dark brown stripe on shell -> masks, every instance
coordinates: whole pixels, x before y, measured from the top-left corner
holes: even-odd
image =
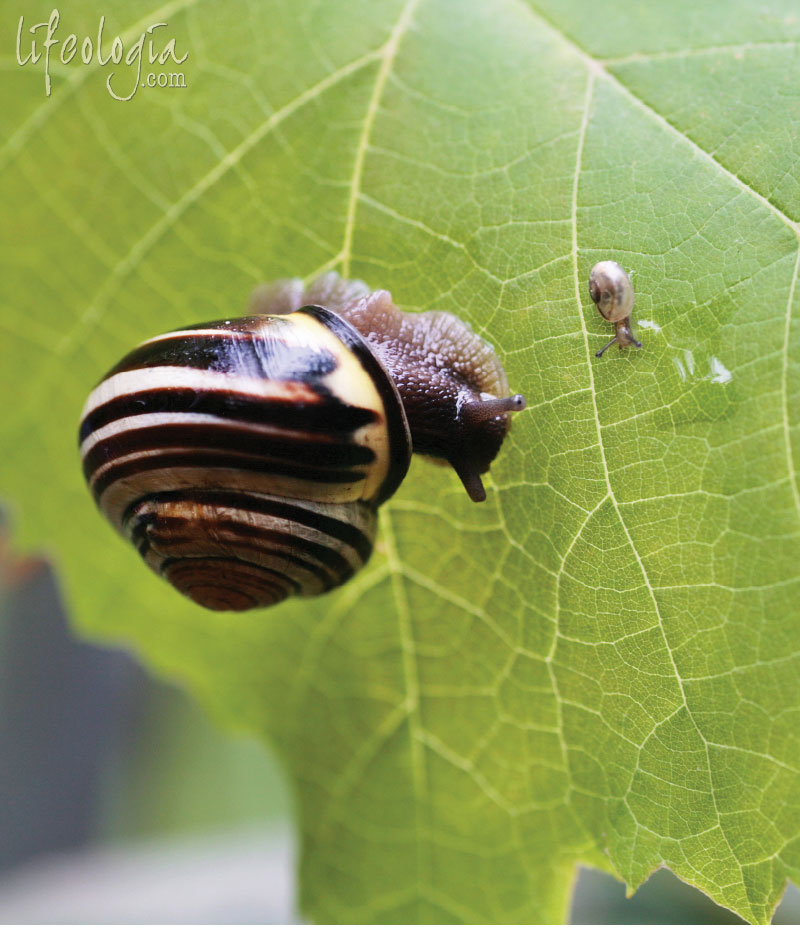
[[[370,448],[353,443],[329,442],[309,442],[302,438],[277,438],[225,424],[216,425],[203,422],[196,424],[188,423],[155,425],[151,427],[131,429],[110,436],[94,445],[84,458],[83,471],[88,481],[97,468],[117,458],[144,451],[195,448],[199,450],[213,450],[264,457],[265,461],[284,461],[287,466],[340,469],[369,465],[376,457]]]
[[[106,489],[116,481],[148,471],[178,469],[216,469],[237,470],[262,474],[289,477],[303,481],[339,485],[363,482],[364,474],[358,471],[344,470],[323,470],[316,468],[299,466],[290,462],[271,461],[263,458],[220,452],[173,452],[139,458],[111,466],[97,479],[92,488],[95,499],[99,501]]]
[[[360,333],[346,321],[334,312],[319,306],[307,306],[297,310],[315,318],[335,335],[350,349],[372,381],[381,397],[386,417],[387,432],[389,437],[389,469],[375,501],[379,505],[393,495],[403,480],[410,466],[411,450],[411,439],[401,399],[392,379],[386,369]]]
[[[159,546],[191,541],[194,536],[198,541],[198,549],[204,538],[216,536],[208,528],[229,534],[224,539],[224,545],[257,553],[272,555],[314,575],[322,582],[326,590],[341,584],[355,572],[354,568],[344,556],[332,548],[289,532],[240,522],[233,519],[204,519],[189,523],[186,518],[159,514],[152,519],[143,518],[131,532],[131,539],[143,557],[148,553],[152,545]],[[182,537],[175,530],[182,528],[188,528],[188,536]],[[307,554],[313,560],[303,559],[290,551]],[[257,562],[241,557],[244,562]],[[150,537],[151,531],[157,537]]]
[[[281,601],[291,594],[291,581],[267,569],[251,563],[229,558],[182,558],[162,562],[161,573],[177,589],[199,604],[215,610],[244,610],[257,606],[267,607]]]
[[[346,544],[353,549],[365,563],[372,551],[372,540],[355,525],[288,501],[281,501],[248,493],[222,490],[176,490],[150,494],[131,503],[122,515],[122,527],[127,530],[131,520],[137,517],[136,510],[146,506],[179,502],[190,504],[223,507],[269,516],[300,524],[328,535]]]
[[[167,413],[191,413],[217,416],[224,419],[313,433],[339,435],[348,434],[376,420],[375,413],[371,410],[320,397],[319,402],[302,402],[253,397],[221,389],[204,391],[181,387],[164,387],[116,397],[97,407],[84,418],[80,427],[79,439],[81,443],[96,430],[118,419],[144,414]]]
[[[261,379],[304,382],[321,380],[337,368],[339,362],[329,350],[305,345],[291,344],[280,340],[279,332],[270,332],[270,337],[254,334],[237,332],[217,335],[203,333],[193,334],[177,333],[172,337],[163,337],[136,347],[106,374],[106,378],[122,372],[163,366],[193,368],[202,370],[229,373]],[[276,325],[287,326],[286,320],[275,320]]]
[[[238,558],[219,555],[221,556],[210,556],[165,558],[159,566],[162,573],[166,573],[180,563],[197,567],[200,563],[219,563],[240,564],[272,578],[282,584],[290,586],[295,593],[299,593],[301,589],[299,584],[293,579],[270,568],[260,564]]]
[[[231,558],[256,565],[262,565],[259,556],[251,557],[250,555],[267,555],[287,566],[276,572],[294,577],[305,594],[308,576],[319,582],[319,588],[307,594],[319,594],[330,590],[343,582],[353,574],[354,569],[346,576],[340,578],[324,571],[319,565],[304,560],[279,549],[267,550],[257,545],[238,542],[229,542],[225,548],[225,557],[235,553]],[[221,556],[217,548],[207,551],[197,551],[193,554],[183,553],[170,554],[167,550],[168,557],[161,553],[162,559],[196,559]],[[143,559],[151,552],[145,540],[138,548]],[[241,556],[240,552],[247,554],[248,556]]]

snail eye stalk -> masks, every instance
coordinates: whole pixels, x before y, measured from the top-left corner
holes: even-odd
[[[492,419],[502,414],[521,411],[527,406],[523,395],[517,394],[510,397],[499,399],[476,400],[465,403],[460,409],[460,416],[467,424],[474,424]]]

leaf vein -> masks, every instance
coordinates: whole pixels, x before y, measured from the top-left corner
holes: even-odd
[[[342,274],[345,278],[349,277],[356,216],[365,160],[377,112],[401,42],[411,25],[413,17],[420,0],[408,0],[388,40],[381,51],[381,62],[368,106],[356,152],[345,224],[344,241],[340,258],[342,266]]]

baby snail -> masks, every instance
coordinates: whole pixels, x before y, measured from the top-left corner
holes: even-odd
[[[254,292],[248,316],[188,326],[143,342],[112,368],[90,395],[81,414],[80,443],[83,470],[96,503],[115,528],[133,543],[148,566],[196,603],[214,610],[243,610],[272,605],[292,595],[318,595],[344,583],[369,559],[375,538],[378,506],[394,494],[409,469],[412,450],[451,464],[474,502],[486,499],[481,479],[498,453],[510,425],[509,414],[526,408],[523,396],[509,394],[505,371],[493,348],[457,317],[446,312],[404,313],[395,306],[387,290],[370,291],[362,281],[346,281],[331,272],[306,288],[300,280],[285,280]]]
[[[591,271],[589,281],[589,292],[602,317],[615,324],[616,333],[609,343],[595,354],[599,358],[613,343],[618,343],[620,350],[626,346],[633,345],[639,349],[643,346],[634,336],[630,326],[630,317],[634,302],[634,292],[629,276],[616,261],[603,261],[594,265]]]

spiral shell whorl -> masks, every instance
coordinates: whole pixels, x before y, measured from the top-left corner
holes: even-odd
[[[291,595],[318,595],[346,582],[370,557],[376,526],[375,508],[365,502],[325,503],[283,498],[262,494],[221,490],[185,490],[152,494],[136,502],[124,517],[124,531],[147,564],[184,594],[206,608],[238,611],[275,604]]]
[[[196,603],[215,610],[240,610],[271,605],[291,595],[317,595],[342,584],[368,560],[374,541],[377,505],[394,492],[408,469],[411,450],[407,424],[392,380],[355,330],[324,308],[310,307],[283,317],[252,317],[208,323],[151,339],[129,353],[91,393],[84,409],[79,435],[84,473],[99,508],[119,531],[133,543],[150,567]]]

